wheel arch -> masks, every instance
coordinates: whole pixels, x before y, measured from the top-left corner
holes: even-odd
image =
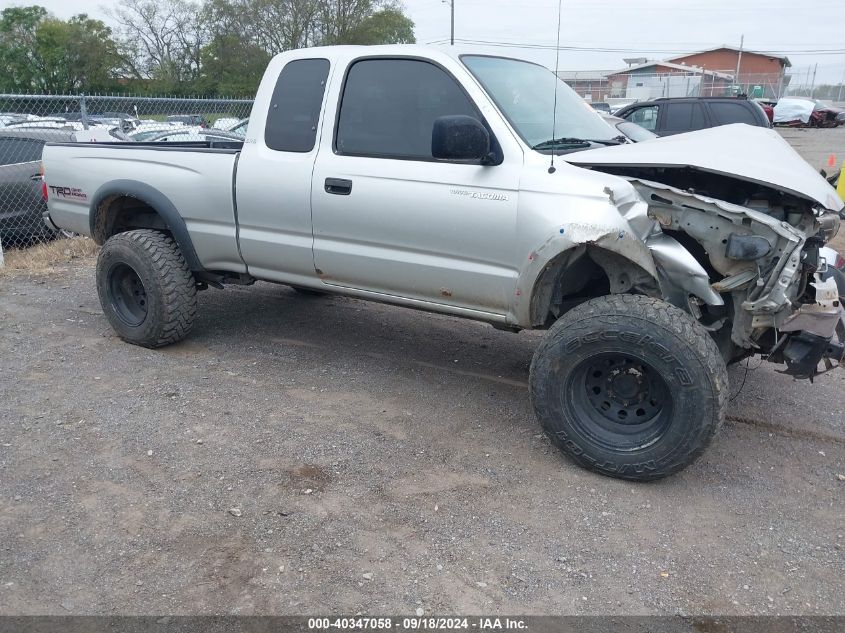
[[[638,249],[635,256],[591,242],[574,246],[558,253],[542,265],[533,277],[526,315],[531,327],[542,327],[565,312],[567,303],[572,303],[571,308],[578,302],[610,294],[621,294],[635,292],[657,298],[662,296],[658,277],[648,250],[643,244],[641,253]]]
[[[144,228],[168,231],[178,246],[191,270],[196,271],[203,270],[184,220],[168,197],[147,183],[131,180],[116,180],[102,185],[94,194],[89,209],[89,219],[91,235],[95,242],[101,245],[114,234],[130,230]]]

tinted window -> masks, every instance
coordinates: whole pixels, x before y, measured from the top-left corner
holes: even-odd
[[[265,142],[268,147],[275,150],[294,152],[309,152],[314,148],[323,97],[330,65],[326,59],[307,59],[292,61],[285,65],[278,78],[272,97],[265,129]]]
[[[649,106],[637,108],[625,114],[624,118],[650,131],[655,131],[657,124],[659,106],[653,105],[655,106]]]
[[[376,60],[357,61],[350,69],[346,81],[339,116],[335,148],[340,153],[423,159],[432,159],[431,147],[434,119],[448,115],[468,115],[480,119],[480,115],[454,79],[435,65],[417,60]]]
[[[688,103],[670,103],[668,107],[664,129],[668,131],[688,131],[701,129],[706,127],[703,111],[699,103]]]
[[[699,103],[695,103],[693,106],[692,120],[690,130],[697,130],[706,128],[707,124],[703,106]]]
[[[751,125],[759,125],[759,121],[749,107],[742,103],[730,102],[710,102],[711,111],[718,124],[722,125],[736,123],[745,123]]]
[[[10,138],[0,138],[0,165],[8,165],[29,162],[40,161],[41,158],[44,141],[32,139]]]

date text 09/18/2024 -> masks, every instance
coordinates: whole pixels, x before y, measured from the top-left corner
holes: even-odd
[[[420,616],[399,618],[383,617],[320,618],[308,618],[308,630],[388,630],[393,629],[404,630],[527,630],[527,624],[524,619],[517,618],[481,617],[470,618],[462,617],[427,617]]]

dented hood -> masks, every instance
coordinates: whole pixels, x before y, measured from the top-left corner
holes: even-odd
[[[733,124],[631,144],[612,146],[569,154],[563,157],[567,162],[581,166],[687,167],[757,183],[813,201],[830,210],[840,211],[845,205],[834,189],[774,130],[742,124]]]

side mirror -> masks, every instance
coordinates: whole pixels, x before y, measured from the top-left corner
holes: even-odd
[[[437,159],[454,160],[483,160],[489,158],[491,142],[490,136],[486,128],[474,117],[462,115],[439,116],[434,122],[432,136],[432,156]]]

